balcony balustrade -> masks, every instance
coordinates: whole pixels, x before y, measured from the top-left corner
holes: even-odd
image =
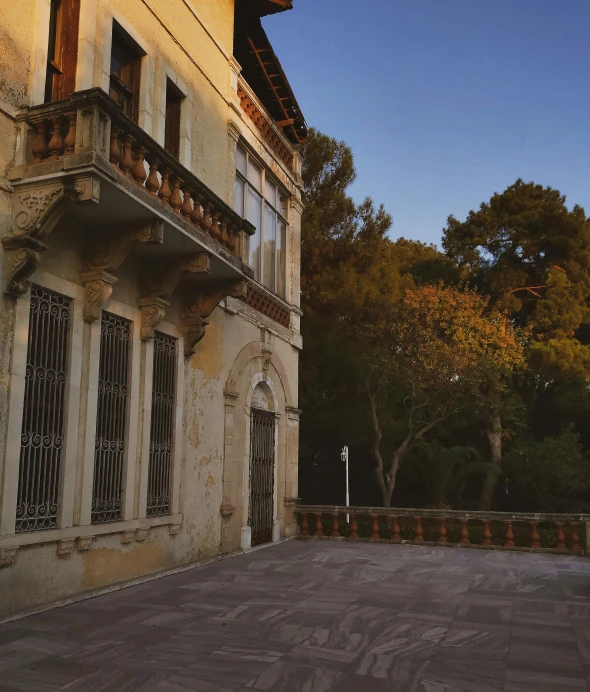
[[[469,548],[525,550],[564,553],[587,554],[588,548],[587,538],[590,530],[590,514],[569,514],[481,512],[466,512],[454,510],[356,507],[300,505],[295,509],[298,517],[301,539],[322,539],[439,545]]]
[[[18,296],[28,290],[28,280],[48,246],[44,242],[62,217],[76,224],[85,234],[84,271],[80,274],[88,296],[84,315],[88,322],[98,318],[101,306],[110,295],[118,268],[132,251],[142,257],[142,297],[139,303],[145,318],[141,337],[151,338],[155,326],[163,317],[169,295],[182,283],[187,331],[187,356],[198,339],[204,335],[205,319],[224,296],[247,297],[247,281],[254,273],[242,261],[247,251],[245,236],[254,234],[255,228],[235,212],[209,188],[130,119],[117,106],[100,88],[75,93],[66,99],[21,110],[16,117],[17,135],[15,162],[8,176],[14,188],[11,217],[11,235],[2,239],[7,260],[5,292]]]

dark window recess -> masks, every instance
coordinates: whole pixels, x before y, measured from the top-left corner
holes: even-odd
[[[182,101],[185,96],[171,80],[167,77],[166,96],[165,129],[165,147],[166,151],[176,158],[179,158],[180,148],[181,105]]]
[[[131,120],[138,123],[139,107],[139,98],[141,59],[145,53],[140,47],[122,28],[117,22],[113,21],[111,60],[110,87],[109,94]]]
[[[75,91],[76,65],[77,67],[80,0],[51,0],[45,91],[45,103],[67,97]]]
[[[50,529],[58,526],[67,394],[69,341],[71,318],[71,299],[38,286],[32,286],[31,290],[29,331],[19,473],[15,532]]]
[[[130,368],[130,356],[131,322],[119,316],[102,311],[96,434],[95,443],[94,476],[91,519],[91,523],[116,521],[122,518],[124,479],[124,464],[127,434],[128,385]]]

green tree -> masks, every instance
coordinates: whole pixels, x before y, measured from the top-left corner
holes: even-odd
[[[463,223],[450,215],[444,233],[443,247],[450,258],[457,262],[472,284],[490,298],[490,304],[504,314],[506,323],[526,328],[531,335],[526,354],[530,377],[534,378],[535,386],[544,387],[563,377],[590,375],[590,345],[582,335],[590,319],[590,224],[583,209],[576,205],[569,211],[564,196],[554,189],[518,180],[501,194],[496,193],[476,211],[471,211]],[[498,398],[482,421],[489,442],[491,461],[499,467],[502,460],[502,442],[505,431],[502,398]],[[491,509],[497,475],[489,474],[482,492],[481,509]]]

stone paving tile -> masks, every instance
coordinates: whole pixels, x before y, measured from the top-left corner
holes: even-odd
[[[85,692],[245,692],[252,689],[276,692],[576,692],[590,688],[590,559],[576,557],[403,545],[292,541],[0,625],[0,692],[63,690]]]

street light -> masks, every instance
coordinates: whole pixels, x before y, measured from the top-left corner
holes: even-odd
[[[349,507],[349,467],[348,446],[343,446],[341,454],[341,461],[345,462],[346,474],[346,506]],[[349,513],[346,516],[347,523],[349,523]]]

